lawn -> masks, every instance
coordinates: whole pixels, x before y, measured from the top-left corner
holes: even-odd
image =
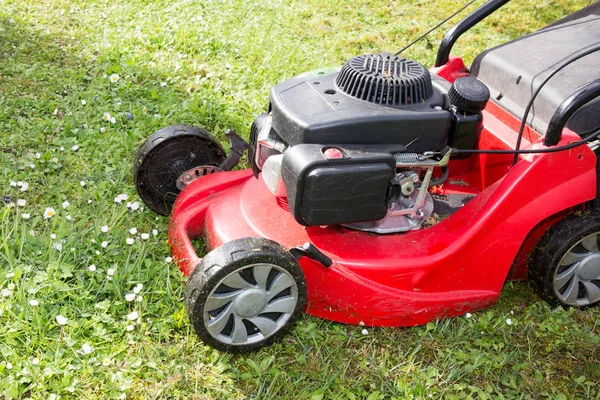
[[[213,132],[226,145],[225,129],[233,128],[247,138],[251,122],[266,106],[269,88],[276,83],[316,67],[339,65],[350,56],[366,52],[398,49],[457,9],[465,1],[308,0],[218,1],[180,0],[0,0],[0,187],[5,198],[0,210],[0,399],[29,398],[171,398],[218,399],[241,398],[379,399],[430,398],[600,398],[600,310],[554,310],[541,301],[526,283],[507,283],[498,304],[487,310],[414,328],[397,329],[348,326],[303,316],[292,333],[278,343],[253,354],[237,356],[216,352],[199,341],[188,323],[183,304],[183,279],[172,263],[166,243],[167,219],[145,210],[132,184],[132,160],[138,145],[155,130],[173,123],[197,124]],[[530,32],[591,2],[579,0],[555,1],[514,1],[464,36],[453,51],[470,61],[483,49]],[[406,55],[430,66],[446,26],[407,51]]]

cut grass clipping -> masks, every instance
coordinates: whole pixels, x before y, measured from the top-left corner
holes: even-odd
[[[406,329],[377,329],[343,325],[304,316],[291,333],[278,343],[255,354],[234,357],[208,348],[194,335],[183,309],[183,279],[172,263],[165,242],[167,220],[146,210],[132,188],[132,159],[139,143],[158,128],[175,123],[195,124],[210,130],[226,146],[225,129],[232,128],[247,137],[251,122],[265,107],[270,86],[305,71],[339,64],[357,53],[399,49],[462,5],[464,1],[266,1],[0,0],[0,188],[6,197],[0,211],[0,398],[56,399],[61,398],[331,399],[478,398],[599,398],[600,310],[553,310],[535,296],[526,283],[507,284],[499,303],[486,311]],[[591,2],[569,0],[561,1],[513,1],[462,37],[453,52],[470,60],[481,51],[543,26]],[[441,35],[466,12],[410,49],[405,55],[431,66]]]

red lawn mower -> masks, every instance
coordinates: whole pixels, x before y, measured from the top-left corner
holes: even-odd
[[[175,125],[156,132],[139,149],[135,163],[135,185],[147,207],[160,214],[171,215],[168,235],[172,253],[187,280],[185,305],[191,322],[203,342],[217,349],[235,352],[257,349],[274,341],[288,331],[301,312],[344,323],[372,326],[410,326],[478,310],[495,304],[507,279],[529,279],[542,298],[554,305],[585,307],[600,304],[600,223],[597,158],[600,142],[600,3],[594,4],[539,31],[481,53],[467,69],[461,59],[449,55],[458,37],[508,1],[489,1],[450,29],[440,45],[435,66],[430,71],[417,62],[387,52],[353,57],[340,68],[311,71],[273,87],[268,109],[252,123],[249,146],[234,132],[228,131],[232,150],[229,156],[209,133],[197,127]],[[191,240],[202,237],[210,252],[200,259]],[[247,148],[252,169],[232,170]]]

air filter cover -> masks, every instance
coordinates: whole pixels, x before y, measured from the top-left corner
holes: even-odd
[[[428,70],[423,66],[415,61],[385,53],[376,53],[357,56],[345,62],[335,82],[338,88],[345,93],[353,97],[370,102],[390,106],[403,106],[422,103],[433,95],[432,81]]]

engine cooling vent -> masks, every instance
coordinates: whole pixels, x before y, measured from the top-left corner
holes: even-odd
[[[336,84],[341,91],[353,97],[374,103],[391,106],[401,106],[422,103],[433,95],[432,81],[428,70],[423,66],[415,61],[385,53],[376,53],[357,56],[346,61],[336,79]]]

